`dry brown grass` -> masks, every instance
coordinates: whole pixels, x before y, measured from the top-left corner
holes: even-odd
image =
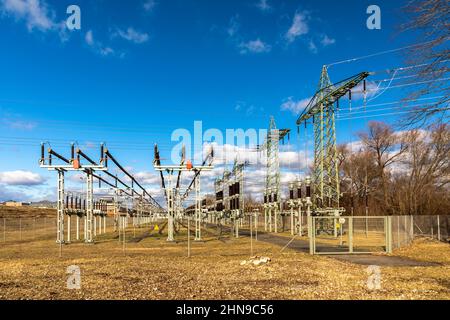
[[[178,234],[179,243],[166,243],[165,236],[153,235],[137,243],[126,243],[125,253],[113,232],[99,236],[96,244],[73,243],[63,247],[62,258],[59,257],[59,247],[55,242],[53,232],[45,238],[0,243],[0,299],[450,299],[450,253],[448,244],[424,240],[416,241],[412,246],[399,250],[393,254],[420,260],[439,262],[443,265],[428,267],[381,267],[382,277],[382,290],[370,291],[367,287],[366,266],[358,265],[323,256],[312,256],[287,249],[280,253],[280,247],[262,242],[253,243],[255,254],[272,257],[271,263],[259,266],[247,265],[241,266],[239,262],[250,257],[250,238],[244,237],[220,241],[211,237],[204,242],[192,242],[192,258],[187,258],[186,234]],[[81,268],[82,290],[67,290],[66,285],[66,267],[75,264]],[[131,238],[134,232],[131,227],[126,237]],[[137,236],[148,230],[143,228],[136,232]]]

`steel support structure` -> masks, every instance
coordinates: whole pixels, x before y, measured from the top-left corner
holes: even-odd
[[[94,243],[94,215],[93,210],[94,212],[93,203],[93,176],[91,170],[87,170],[86,175],[87,173],[86,180],[86,209],[85,232],[85,243]]]
[[[59,169],[61,170],[57,170],[57,238],[56,242],[60,244],[64,244],[64,170]]]
[[[202,211],[202,207],[201,203],[202,201],[200,193],[200,177],[199,175],[194,178],[195,198],[195,236],[194,240],[196,241],[200,241],[201,239],[201,231]]]
[[[279,166],[279,141],[283,139],[287,135],[289,136],[290,129],[277,129],[274,117],[270,117],[269,127],[266,140],[263,146],[266,151],[266,166],[265,197],[264,209],[265,221],[265,231],[269,226],[269,231],[272,232],[272,228],[274,225],[274,231],[278,233],[278,226],[279,214],[281,207],[280,169]]]
[[[304,123],[311,118],[313,122],[314,142],[314,163],[312,181],[313,196],[312,196],[313,210],[320,214],[331,214],[338,215],[344,210],[339,206],[340,192],[337,149],[336,142],[335,116],[339,99],[362,81],[369,76],[369,72],[363,72],[357,75],[334,84],[331,83],[326,66],[323,66],[317,92],[297,120],[297,125]]]
[[[168,234],[167,241],[174,241],[174,216],[175,212],[174,205],[174,191],[172,187],[170,185],[171,183],[169,182],[169,187],[170,188],[166,189],[167,199],[168,220],[168,226],[167,224]]]

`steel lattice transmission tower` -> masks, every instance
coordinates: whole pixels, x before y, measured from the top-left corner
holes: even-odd
[[[269,126],[265,147],[266,147],[267,164],[266,187],[266,192],[270,189],[276,189],[277,201],[274,202],[280,202],[280,177],[279,154],[279,141],[289,134],[290,129],[277,129],[274,117],[271,115]]]
[[[274,117],[271,117],[270,120],[268,133],[267,138],[267,147],[266,151],[267,159],[266,191],[271,188],[275,188],[276,192],[275,193],[279,195],[280,178],[279,165],[279,138],[280,134],[278,129],[277,129]]]
[[[296,124],[298,125],[312,118],[313,122],[314,138],[314,162],[312,182],[313,192],[313,204],[316,211],[324,213],[331,213],[341,209],[339,204],[340,190],[338,159],[336,140],[335,115],[338,107],[339,99],[362,81],[369,76],[369,72],[364,72],[334,84],[331,83],[326,66],[323,66],[318,88],[316,93],[298,119]]]
[[[265,213],[265,229],[267,229],[267,222],[269,225],[269,230],[272,231],[272,217],[274,217],[274,222],[275,232],[277,232],[278,218],[278,213],[280,209],[281,192],[280,185],[279,149],[279,141],[289,134],[290,129],[277,129],[274,117],[271,115],[267,136],[261,150],[265,148],[267,161],[266,168],[266,176],[264,197]]]

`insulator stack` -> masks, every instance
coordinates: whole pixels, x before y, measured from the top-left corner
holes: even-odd
[[[41,163],[44,164],[45,160],[45,148],[43,143],[41,143]]]

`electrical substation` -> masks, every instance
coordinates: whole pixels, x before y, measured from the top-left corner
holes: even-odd
[[[0,302],[32,300],[142,300],[145,317],[221,319],[245,317],[279,319],[305,314],[303,300],[450,300],[450,99],[449,0],[360,1],[266,0],[226,1],[83,1],[71,4],[56,0],[0,0],[0,29],[6,45],[0,52],[3,78],[0,105]],[[122,304],[110,303],[97,311],[130,314]],[[12,315],[22,310],[12,303]],[[311,312],[320,311],[315,302]]]
[[[251,174],[252,164],[236,155],[232,167],[223,166],[223,173],[215,179],[212,191],[201,187],[202,174],[214,170],[215,150],[211,145],[201,164],[194,164],[187,158],[183,146],[180,164],[163,163],[157,143],[154,147],[153,168],[160,175],[160,187],[164,195],[164,201],[159,203],[142,185],[111,153],[104,144],[100,145],[98,162],[71,144],[69,158],[42,143],[41,148],[40,168],[56,171],[57,185],[57,223],[56,242],[62,246],[76,240],[92,244],[99,235],[106,233],[106,216],[112,216],[114,223],[114,232],[118,234],[119,241],[127,241],[121,236],[130,222],[134,226],[148,228],[157,223],[159,234],[167,233],[167,242],[177,242],[179,228],[187,228],[188,252],[190,257],[191,227],[193,231],[193,241],[202,241],[202,229],[215,234],[219,239],[225,232],[235,238],[252,231],[273,234],[286,233],[291,236],[306,239],[310,254],[345,254],[364,253],[376,251],[392,252],[391,218],[387,216],[365,218],[365,234],[369,238],[369,221],[376,222],[377,244],[355,244],[355,223],[360,223],[361,217],[355,218],[340,205],[341,192],[338,164],[336,117],[339,112],[339,104],[342,97],[348,98],[350,103],[355,90],[362,90],[363,104],[367,99],[366,79],[370,76],[370,72],[363,72],[332,84],[325,65],[321,73],[317,90],[293,126],[298,130],[278,129],[274,117],[270,117],[265,140],[261,145],[252,146],[260,158],[265,159],[265,181],[259,181],[264,193],[259,195],[262,203],[261,211],[246,205],[246,173]],[[298,151],[305,145],[305,160],[308,164],[307,143],[313,143],[313,163],[311,169],[306,165],[302,172],[294,172],[297,178],[286,183],[281,183],[280,155],[280,143],[290,142],[295,131],[299,140]],[[85,178],[85,193],[65,190],[64,181],[66,172],[83,174]],[[94,193],[96,184],[109,187],[108,192],[101,194]],[[187,185],[182,184],[184,176],[189,177]],[[111,173],[112,165],[121,175]],[[71,231],[72,224],[76,225],[74,236]],[[80,233],[81,223],[84,231]],[[312,127],[312,134],[307,133]]]

